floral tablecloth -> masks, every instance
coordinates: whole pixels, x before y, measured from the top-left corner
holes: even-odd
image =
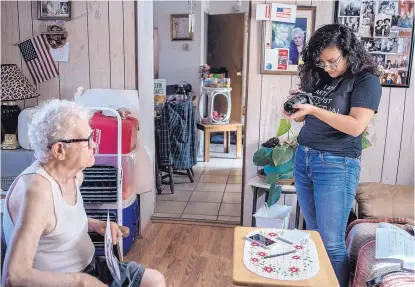
[[[258,233],[277,241],[277,246],[272,249],[267,249],[260,246],[256,243],[245,240],[243,263],[252,272],[257,275],[271,279],[286,280],[303,280],[308,279],[314,276],[318,273],[319,269],[318,253],[315,244],[311,238],[306,239],[294,245],[288,244],[276,239],[279,236],[290,230],[285,230],[266,228],[249,233],[248,236]],[[293,246],[296,250],[296,252],[287,255],[266,259],[264,257],[271,254],[281,253],[290,250]]]

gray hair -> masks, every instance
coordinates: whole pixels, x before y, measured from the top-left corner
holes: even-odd
[[[77,120],[89,120],[90,116],[88,110],[82,106],[74,102],[66,100],[53,99],[42,103],[33,114],[33,118],[28,128],[28,136],[31,149],[34,150],[35,156],[40,162],[47,162],[50,158],[50,150],[48,146],[62,139],[68,139],[72,136]]]
[[[292,32],[292,38],[293,40],[296,34],[301,34],[304,38],[305,34],[305,33],[301,28],[297,27],[293,29]]]

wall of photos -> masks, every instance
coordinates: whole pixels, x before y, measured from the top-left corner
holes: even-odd
[[[369,126],[370,139],[373,146],[363,151],[362,162],[361,182],[379,182],[394,184],[414,185],[414,114],[413,110],[414,104],[414,92],[415,80],[412,80],[409,88],[399,88],[383,87],[381,101],[378,113],[373,119]],[[264,141],[276,135],[277,126],[282,115],[283,104],[287,97],[289,90],[296,87],[298,80],[296,75],[275,75],[261,74],[261,52],[262,28],[261,21],[256,21],[254,16],[250,23],[248,86],[246,128],[244,142],[246,146],[244,172],[244,225],[251,223],[252,193],[247,184],[248,180],[256,175],[257,169],[252,162],[252,155]],[[334,2],[330,0],[324,1],[301,1],[297,0],[295,4],[303,6],[316,6],[316,29],[325,24],[334,23]],[[280,202],[296,207],[296,201],[295,195],[281,196]],[[266,1],[254,1],[252,5],[252,15],[256,15],[256,4],[264,4]],[[293,129],[298,132],[301,126],[297,124]],[[290,217],[290,223],[294,221],[295,212]],[[411,75],[415,74],[413,66]]]
[[[41,96],[37,99],[31,99],[18,102],[22,108],[35,106],[38,102],[52,98],[71,99],[76,88],[81,85],[85,88],[97,88],[136,89],[137,85],[135,13],[134,2],[130,1],[71,1],[71,16],[73,20],[64,25],[68,31],[69,51],[69,62],[56,62],[60,76],[37,85]],[[26,65],[22,58],[18,47],[14,44],[46,30],[47,25],[55,23],[55,21],[38,20],[38,1],[1,1],[1,62],[17,64],[23,71],[29,75]]]
[[[401,86],[408,87],[412,60],[411,55],[411,48],[413,39],[414,1],[402,0],[341,0],[337,2],[335,14],[335,21],[351,28],[363,43],[367,51],[371,53],[374,60],[379,65],[383,67],[385,71],[381,79],[382,85],[387,86]]]

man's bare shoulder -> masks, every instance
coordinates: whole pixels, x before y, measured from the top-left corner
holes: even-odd
[[[12,200],[17,197],[21,200],[30,197],[32,200],[37,198],[47,200],[52,199],[51,188],[52,188],[50,182],[44,177],[38,174],[29,174],[27,175],[22,175],[17,182],[13,191],[11,194],[10,199]]]
[[[32,225],[34,220],[38,221],[42,225],[41,221],[50,222],[50,215],[53,214],[53,198],[51,190],[52,188],[48,180],[39,174],[22,175],[16,184],[15,188],[11,192],[8,204],[10,215],[14,223],[16,224],[20,216],[27,217],[28,215],[31,219],[30,221]]]

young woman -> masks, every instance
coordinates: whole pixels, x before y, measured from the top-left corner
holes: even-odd
[[[305,121],[298,138],[299,144],[296,154],[294,173],[296,190],[300,206],[305,218],[307,229],[319,231],[324,243],[341,287],[348,286],[349,269],[345,245],[345,231],[348,218],[359,181],[360,173],[360,157],[362,149],[362,135],[373,115],[377,111],[381,96],[381,87],[376,64],[352,31],[344,25],[330,24],[318,29],[304,49],[302,54],[304,63],[300,68],[300,90],[313,94],[313,105],[307,104],[295,105],[300,110],[287,118],[300,122]]]

